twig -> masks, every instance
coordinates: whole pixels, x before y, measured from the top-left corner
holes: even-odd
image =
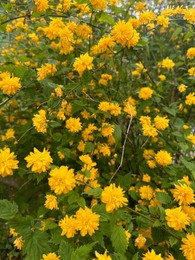
[[[130,118],[127,129],[125,136],[124,142],[122,148],[121,160],[119,165],[118,167],[112,176],[109,181],[110,184],[112,180],[115,176],[119,170],[122,166],[124,158],[125,149],[127,140],[128,139],[128,135],[130,130],[130,128],[132,121],[132,113],[129,102],[128,102],[130,113]]]
[[[20,142],[20,141],[30,130],[34,128],[34,126],[30,127],[30,128],[26,130],[26,132],[22,134],[22,136],[16,141]]]

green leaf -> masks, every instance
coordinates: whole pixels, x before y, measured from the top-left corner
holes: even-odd
[[[94,242],[90,244],[87,244],[78,248],[73,252],[71,256],[71,260],[87,260],[91,251],[93,247],[97,242]]]
[[[158,227],[153,227],[152,230],[152,236],[153,240],[157,243],[159,243],[163,241],[167,240],[170,235],[167,231],[163,230]]]
[[[122,131],[120,126],[116,124],[115,124],[113,136],[114,136],[116,142],[116,146],[121,142],[122,136]]]
[[[156,196],[158,200],[159,201],[163,204],[167,204],[171,202],[171,198],[167,193],[163,192],[158,192],[157,191]]]
[[[175,108],[164,107],[163,110],[172,115],[175,117],[176,116],[176,112],[177,112]]]
[[[62,134],[60,133],[54,133],[52,136],[52,138],[55,140],[53,141],[59,142],[62,138]]]
[[[50,230],[55,228],[59,226],[52,220],[48,219],[47,219],[43,222],[45,222],[45,226],[44,230]]]
[[[50,121],[49,124],[50,127],[55,128],[62,126],[60,125],[62,124],[56,121]]]
[[[5,219],[10,219],[14,218],[17,212],[18,212],[18,208],[17,204],[13,201],[13,202],[8,201],[7,199],[2,199],[4,200],[0,200],[0,218]]]
[[[74,248],[67,242],[62,240],[60,244],[59,250],[58,252],[61,260],[71,260],[71,256],[73,251],[74,251]]]
[[[195,163],[189,162],[182,158],[181,161],[186,168],[191,172],[193,179],[195,179]]]
[[[49,238],[47,233],[38,230],[34,230],[36,231],[31,232],[31,234],[25,237],[25,241],[23,249],[23,251],[26,255],[26,256],[25,260],[40,260],[43,254],[49,253],[51,250],[49,244]]]
[[[98,204],[94,206],[93,207],[93,212],[94,212],[100,215],[100,222],[106,222],[110,220],[110,215],[106,212],[105,205],[103,204]]]
[[[87,191],[82,194],[85,194],[90,195],[91,197],[91,195],[95,197],[96,198],[100,198],[102,193],[102,188],[98,187],[99,188],[94,188]]]
[[[94,150],[95,146],[92,142],[87,142],[85,146],[84,153],[84,154],[92,152]]]
[[[93,241],[98,242],[98,244],[99,244],[104,248],[105,248],[104,239],[104,235],[102,231],[102,229],[101,231],[100,229],[96,231],[92,236],[93,237],[91,237]]]
[[[147,218],[142,216],[138,216],[136,219],[136,221],[140,229],[142,229],[146,230],[151,224],[151,220]]]
[[[104,22],[109,24],[113,26],[115,24],[115,20],[107,13],[106,12],[102,12],[101,15],[100,19]]]
[[[139,253],[137,251],[136,255],[135,253],[132,259],[133,260],[139,260]]]
[[[174,31],[171,38],[172,39],[178,35],[182,32],[182,28],[181,27],[177,27]]]
[[[118,252],[115,252],[112,256],[112,260],[127,260],[127,258],[122,254]]]
[[[126,250],[128,245],[128,240],[127,242],[125,231],[122,226],[116,226],[116,225],[112,228],[111,233],[111,238],[112,244],[116,252],[118,252],[122,254],[124,254]]]
[[[92,74],[89,70],[85,70],[83,74],[82,73],[82,77],[81,80],[83,84],[89,83],[90,82],[92,78]]]

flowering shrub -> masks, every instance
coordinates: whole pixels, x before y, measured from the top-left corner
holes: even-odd
[[[0,102],[0,121],[1,125],[0,146],[0,219],[1,229],[0,259],[53,260],[102,260],[152,260],[195,259],[195,209],[194,205],[195,173],[194,155],[195,151],[195,93],[193,88],[195,83],[195,51],[194,40],[195,10],[192,5],[181,5],[175,0],[166,5],[160,0],[156,6],[156,1],[84,0],[27,0],[1,1],[0,14],[1,31]]]

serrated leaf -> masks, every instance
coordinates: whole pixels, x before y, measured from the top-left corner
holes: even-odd
[[[146,230],[151,224],[151,220],[142,216],[138,216],[137,218],[136,216],[136,221],[140,229],[142,229]]]
[[[135,255],[134,253],[132,260],[139,260],[139,255],[138,251]]]
[[[73,251],[74,251],[74,249],[69,243],[65,241],[61,241],[58,253],[59,253],[60,259],[61,260],[71,260],[71,256]]]
[[[44,230],[48,230],[49,229],[50,230],[55,228],[59,226],[53,221],[49,219],[47,219],[43,222],[45,223],[45,227]]]
[[[87,244],[78,248],[73,252],[71,256],[71,260],[87,260],[91,251],[93,247],[96,243],[97,242],[94,242],[90,244]]]
[[[157,192],[156,194],[157,200],[163,204],[167,204],[171,202],[171,198],[167,193],[163,192]]]
[[[18,211],[18,207],[16,203],[15,202],[11,202],[6,199],[2,199],[4,200],[0,200],[0,218],[5,219],[10,219],[14,218],[16,214]]]
[[[98,188],[89,189],[89,190],[83,193],[84,194],[91,195],[95,197],[96,198],[100,198],[102,193],[102,188],[98,187]]]
[[[124,254],[126,250],[128,245],[128,240],[127,242],[125,231],[122,226],[116,226],[116,225],[112,228],[111,233],[111,238],[112,244],[116,252],[118,252],[122,254]]]
[[[112,260],[127,260],[126,256],[125,256],[122,254],[118,252],[115,252],[112,256]]]
[[[151,231],[152,231],[152,236],[153,240],[157,243],[163,242],[163,241],[167,240],[170,235],[167,231],[163,230],[158,227],[153,227]]]
[[[106,222],[110,220],[110,215],[106,212],[105,205],[103,204],[99,205],[101,204],[96,204],[98,205],[93,206],[93,212],[94,212],[100,215],[100,221],[102,222]]]
[[[93,237],[91,237],[93,241],[98,242],[98,244],[99,244],[104,248],[105,248],[104,239],[104,235],[102,231],[103,230],[98,230],[91,236]]]
[[[40,260],[43,254],[49,253],[51,249],[50,250],[48,234],[44,232],[38,230],[34,230],[36,231],[31,232],[31,234],[25,237],[25,243],[23,248],[23,252],[27,255],[26,256],[25,260]]]

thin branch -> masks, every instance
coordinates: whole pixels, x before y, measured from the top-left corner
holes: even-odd
[[[115,176],[121,167],[122,167],[124,158],[126,144],[128,137],[128,136],[130,129],[132,121],[133,115],[132,117],[132,113],[129,102],[128,102],[130,113],[130,118],[127,129],[125,136],[124,142],[122,148],[121,160],[119,165],[118,167],[112,176],[109,181],[110,184],[112,180]]]
[[[24,132],[23,135],[16,141],[20,142],[20,141],[28,132],[34,128],[34,126],[31,127]]]

